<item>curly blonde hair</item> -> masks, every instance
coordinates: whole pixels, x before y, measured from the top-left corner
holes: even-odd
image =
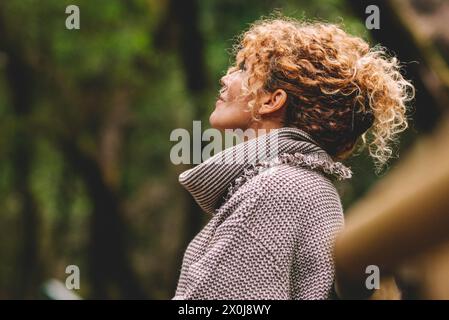
[[[257,112],[262,94],[272,92],[277,89],[283,89],[288,95],[283,121],[285,126],[297,127],[307,132],[333,157],[341,160],[347,158],[354,150],[358,142],[362,141],[359,151],[368,144],[369,153],[374,160],[378,172],[393,155],[393,149],[391,145],[397,142],[397,135],[408,127],[406,102],[414,97],[414,88],[401,74],[399,61],[394,57],[390,57],[384,48],[378,47],[371,48],[367,42],[360,38],[348,34],[338,25],[319,22],[304,22],[284,17],[277,17],[260,20],[252,24],[248,30],[241,35],[234,49],[235,60],[228,73],[244,68],[248,76],[245,82],[243,95],[250,95],[249,109],[255,119],[260,119]],[[370,141],[366,140],[370,133]]]

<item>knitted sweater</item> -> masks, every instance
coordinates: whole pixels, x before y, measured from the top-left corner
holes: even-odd
[[[351,170],[340,163],[335,161],[304,131],[294,128],[281,128],[264,135],[229,148],[180,175],[179,181],[191,194],[204,211],[211,215],[211,219],[189,244],[185,252],[174,300],[183,299],[329,299],[333,288],[334,274],[332,247],[336,234],[344,226],[343,211],[339,196],[332,182],[333,178],[342,179],[351,178]]]

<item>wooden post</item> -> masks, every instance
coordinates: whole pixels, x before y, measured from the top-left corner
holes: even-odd
[[[449,240],[449,117],[446,117],[432,136],[421,138],[407,157],[400,161],[398,167],[392,169],[391,173],[379,182],[368,195],[348,210],[347,215],[346,227],[336,240],[335,252],[337,279],[337,291],[341,298],[359,298],[369,296],[371,292],[366,289],[365,281],[368,275],[365,271],[368,265],[375,265],[379,267],[381,276],[388,276],[406,261],[423,253]]]

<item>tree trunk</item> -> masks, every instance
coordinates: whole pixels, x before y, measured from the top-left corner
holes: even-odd
[[[121,203],[116,192],[108,186],[97,161],[85,154],[72,141],[61,141],[60,146],[67,160],[81,175],[85,183],[90,198],[93,205],[90,223],[90,236],[88,252],[89,276],[92,287],[91,294],[94,299],[118,298],[131,299],[142,299],[146,297],[130,265],[125,244],[126,230],[122,215]],[[117,288],[118,297],[110,295]]]
[[[27,128],[23,127],[24,121],[31,110],[32,104],[34,74],[27,66],[26,64],[10,45],[3,43],[2,46],[8,56],[8,61],[6,71],[6,75],[10,90],[10,100],[13,111],[16,117],[17,129],[14,139],[12,155],[14,182],[14,189],[19,198],[20,206],[20,234],[22,238],[19,248],[17,289],[15,293],[16,298],[32,298],[37,296],[36,287],[37,289],[40,281],[41,270],[39,262],[39,239],[38,235],[39,223],[39,219],[37,207],[30,185],[30,173],[32,169],[33,147],[32,137],[28,132]]]

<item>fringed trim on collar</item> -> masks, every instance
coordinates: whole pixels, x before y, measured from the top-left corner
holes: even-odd
[[[347,167],[340,162],[335,162],[327,155],[321,158],[319,153],[312,153],[308,154],[296,153],[292,154],[284,153],[275,159],[274,162],[277,164],[289,164],[298,166],[307,167],[314,170],[316,169],[320,169],[326,174],[339,180],[351,179],[352,173],[351,169]]]
[[[228,192],[225,201],[227,201],[241,186],[254,177],[266,170],[282,164],[287,164],[311,169],[316,171],[320,171],[331,177],[341,180],[350,179],[352,176],[352,170],[341,163],[333,161],[327,154],[313,153],[305,154],[297,152],[293,154],[288,153],[284,153],[269,161],[265,161],[252,166],[248,169],[245,169],[243,175],[237,178],[233,184],[228,188]]]

